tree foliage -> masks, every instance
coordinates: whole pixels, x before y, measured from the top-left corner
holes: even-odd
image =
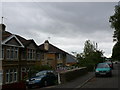
[[[97,49],[97,43],[94,43],[93,41],[93,43],[89,40],[87,40],[84,45],[84,49],[83,53],[78,54],[77,56],[78,62],[80,66],[85,66],[89,69],[87,70],[93,70],[93,69],[97,63],[103,62],[104,60],[103,56],[103,52]]]
[[[116,5],[115,8],[115,12],[113,16],[110,16],[109,22],[111,23],[111,27],[115,29],[114,30],[113,41],[116,41],[116,43],[113,48],[112,57],[113,60],[120,60],[119,57],[120,59],[120,50],[119,52],[120,48],[120,5]]]
[[[113,39],[115,41],[120,42],[120,5],[116,5],[115,8],[115,12],[113,16],[110,16],[109,22],[111,23],[111,27],[114,28],[114,32]]]
[[[112,53],[112,59],[115,60],[119,60],[120,62],[120,42],[118,42],[114,45]]]

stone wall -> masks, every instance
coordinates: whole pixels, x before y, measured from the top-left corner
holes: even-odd
[[[81,67],[83,68],[79,68],[71,70],[70,70],[63,72],[60,73],[60,79],[61,83],[69,82],[70,81],[79,77],[88,73],[87,68],[85,67]]]

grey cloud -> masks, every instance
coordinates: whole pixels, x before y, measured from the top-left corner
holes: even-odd
[[[5,24],[7,24],[7,29],[13,33],[19,34],[24,37],[29,38],[34,38],[38,45],[39,44],[41,43],[50,36],[52,38],[50,39],[52,43],[61,47],[69,52],[73,50],[81,52],[84,44],[85,40],[89,39],[93,41],[98,42],[101,46],[103,45],[107,45],[106,42],[107,43],[111,46],[112,42],[112,36],[113,32],[110,28],[110,25],[108,21],[109,20],[109,16],[113,14],[114,12],[114,6],[118,3],[114,2],[110,2],[104,3],[106,2],[101,3],[97,2],[89,2],[85,3],[81,2],[73,3],[47,3],[43,3],[39,2],[41,3],[4,3],[4,9],[3,13],[4,15],[7,19],[5,19]],[[99,47],[106,50],[105,51],[109,54],[111,54],[111,48],[107,49],[101,47]],[[105,44],[102,44],[100,43],[104,43]]]

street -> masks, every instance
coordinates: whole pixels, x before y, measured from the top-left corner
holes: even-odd
[[[45,88],[79,88],[77,89],[82,88],[118,88],[118,76],[119,72],[118,74],[119,71],[120,63],[118,64],[114,64],[114,69],[112,71],[113,74],[112,77],[102,77],[104,76],[100,77],[95,77],[94,72],[90,72],[87,74],[81,77],[77,78],[77,79],[67,83],[59,85],[54,86],[44,87]],[[35,90],[39,90],[41,88],[35,88],[37,89],[33,89]]]
[[[119,70],[120,64],[114,64],[114,68],[112,72],[113,73],[112,77],[95,77],[92,79],[81,88],[118,88],[118,76],[119,72],[118,74]]]

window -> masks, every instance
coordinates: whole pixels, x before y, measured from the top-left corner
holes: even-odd
[[[10,59],[13,59],[14,57],[14,48],[12,47],[10,51]]]
[[[12,59],[10,60],[17,59],[18,59],[18,48],[16,47],[10,47],[12,48],[8,47],[6,51],[7,55],[7,59]]]
[[[13,69],[10,69],[10,71],[9,82],[13,82]]]
[[[7,70],[6,71],[6,83],[10,83],[18,81],[17,80],[17,69],[9,69]]]
[[[16,82],[17,80],[17,71],[18,70],[14,69],[14,76],[13,81]]]
[[[35,59],[35,54],[36,56],[35,50],[33,50],[33,57],[31,58]]]
[[[9,70],[7,70],[6,73],[6,83],[9,83]]]
[[[3,73],[1,71],[0,73],[0,85],[2,85],[3,77]]]
[[[57,57],[59,61],[61,58],[61,54],[58,54],[58,57]]]
[[[18,59],[18,48],[15,48],[14,51],[14,58],[17,59]]]
[[[7,59],[10,59],[10,49],[7,49]]]
[[[34,60],[35,58],[36,53],[35,50],[31,49],[28,49],[28,59],[30,60]]]

